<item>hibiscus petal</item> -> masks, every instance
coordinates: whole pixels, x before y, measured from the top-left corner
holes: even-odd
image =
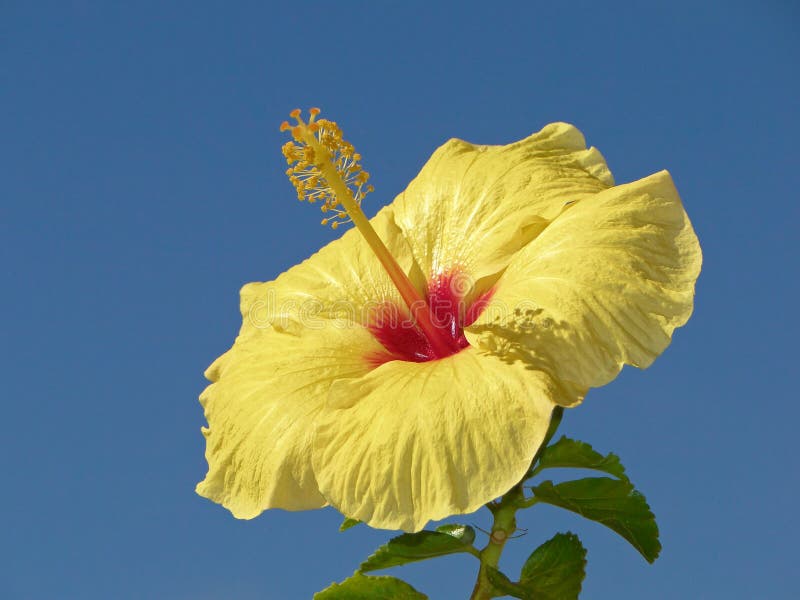
[[[578,202],[556,219],[538,238],[518,253],[498,282],[490,304],[466,333],[471,344],[509,360],[518,360],[583,386],[594,387],[606,384],[618,374],[624,362],[645,369],[669,344],[673,330],[686,322],[692,311],[695,282],[702,266],[698,241],[668,173],[663,171],[639,181],[609,189]]]
[[[478,146],[456,139],[450,140],[435,152],[418,175],[392,204],[396,222],[409,242],[416,259],[428,279],[459,264],[476,279],[494,274],[506,267],[514,254],[531,240],[564,209],[567,202],[578,200],[613,185],[613,179],[600,153],[594,148],[586,149],[583,135],[573,126],[563,123],[552,123],[528,138],[507,146]]]
[[[322,507],[327,503],[318,490],[311,463],[311,445],[315,421],[324,407],[328,390],[336,379],[361,376],[371,369],[363,355],[365,349],[379,350],[380,346],[363,327],[338,328],[327,322],[324,327],[303,331],[300,335],[267,327],[263,329],[250,327],[245,336],[239,338],[233,348],[210,367],[206,375],[213,383],[200,395],[209,427],[203,430],[207,440],[206,456],[209,466],[207,477],[196,487],[199,494],[223,505],[239,518],[251,518],[268,508],[299,510]]]
[[[248,284],[241,289],[242,326],[234,346],[208,369],[206,376],[213,382],[200,396],[210,428],[204,429],[209,472],[197,488],[198,493],[226,506],[236,517],[251,518],[270,507],[298,510],[323,506],[326,500],[319,494],[311,465],[311,441],[315,419],[322,408],[333,380],[360,376],[375,367],[367,358],[384,350],[364,326],[373,310],[387,300],[400,304],[399,294],[361,236],[352,230],[271,282]],[[391,209],[384,209],[372,222],[401,265],[413,273],[414,269],[410,254],[391,217]]]
[[[314,469],[320,489],[326,499],[346,516],[363,520],[373,527],[419,531],[430,520],[438,520],[449,515],[471,512],[507,491],[522,478],[543,439],[557,395],[565,393],[546,374],[517,365],[505,364],[498,359],[469,349],[444,359],[422,363],[395,361],[384,364],[360,379],[335,382],[331,388],[329,409],[319,415],[313,453]]]
[[[349,229],[342,237],[331,242],[309,258],[280,275],[276,280],[264,283],[254,283],[244,286],[241,293],[241,310],[247,327],[248,318],[261,325],[274,324],[279,328],[291,326],[290,321],[328,319],[353,321],[366,324],[371,310],[388,301],[400,306],[403,302],[395,286],[378,260],[357,230]],[[399,264],[421,291],[425,289],[425,282],[412,256],[408,244],[395,224],[391,207],[385,207],[370,222]]]

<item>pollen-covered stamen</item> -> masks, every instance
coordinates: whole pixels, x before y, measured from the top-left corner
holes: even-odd
[[[322,119],[317,120],[319,109],[311,109],[309,122],[305,123],[298,108],[290,113],[297,124],[293,126],[286,122],[281,123],[281,131],[290,131],[294,140],[283,146],[283,152],[290,167],[286,172],[295,187],[301,200],[322,201],[322,211],[333,215],[322,220],[323,224],[331,224],[333,228],[344,222],[352,221],[369,245],[393,282],[408,308],[416,324],[429,342],[435,357],[444,357],[453,354],[452,340],[434,325],[428,304],[389,251],[361,209],[360,204],[365,194],[373,190],[367,183],[369,176],[360,166],[360,157],[351,144],[343,139],[341,130],[334,122]]]
[[[300,201],[306,200],[311,203],[321,202],[321,211],[327,215],[322,221],[323,226],[329,224],[335,229],[341,224],[353,220],[350,216],[319,167],[322,162],[330,163],[339,177],[348,189],[355,204],[359,207],[367,193],[373,191],[373,187],[368,184],[369,175],[360,164],[361,157],[350,143],[343,139],[341,130],[335,122],[324,119],[316,119],[320,112],[318,108],[311,108],[308,124],[303,121],[299,109],[292,111],[291,116],[297,123],[294,127],[285,121],[281,125],[281,131],[290,131],[294,140],[286,143],[282,149],[290,168],[285,172],[296,189]]]

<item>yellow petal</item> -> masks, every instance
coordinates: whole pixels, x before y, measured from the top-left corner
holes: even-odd
[[[336,328],[329,323],[324,327],[298,334],[251,327],[246,339],[239,338],[233,348],[210,367],[206,375],[214,382],[200,395],[209,427],[203,431],[207,439],[206,457],[209,465],[208,475],[196,488],[199,494],[223,505],[239,518],[251,518],[268,508],[300,510],[325,506],[325,500],[318,490],[311,463],[311,444],[316,420],[325,403],[328,390],[335,380],[364,375],[371,367],[364,359],[363,352],[381,348],[362,327]]]
[[[545,374],[516,365],[505,364],[493,356],[483,356],[471,348],[445,359],[421,363],[395,361],[384,364],[364,377],[332,384],[329,409],[319,415],[313,455],[314,467],[320,489],[330,503],[345,515],[365,521],[372,527],[418,531],[430,520],[438,520],[449,515],[471,512],[507,491],[522,478],[546,432],[555,397],[564,392]]]
[[[410,243],[414,255],[426,278],[459,265],[477,279],[494,274],[506,267],[513,254],[534,238],[554,218],[561,212],[566,204],[613,185],[613,179],[600,153],[593,148],[587,150],[581,132],[569,124],[553,123],[526,139],[506,146],[477,146],[454,138],[439,148],[404,192],[392,204],[397,224]]]
[[[242,329],[232,349],[217,360],[206,373],[212,384],[200,396],[210,428],[204,430],[207,440],[206,457],[210,467],[207,476],[197,487],[198,493],[226,506],[239,518],[252,518],[268,507],[298,510],[323,506],[325,501],[318,491],[311,464],[311,440],[318,413],[323,409],[328,391],[334,380],[362,375],[374,368],[365,358],[383,348],[362,325],[369,320],[371,310],[386,300],[401,303],[395,288],[357,231],[350,231],[301,264],[297,265],[271,282],[247,284],[241,292]],[[409,253],[392,222],[390,209],[384,209],[372,222],[403,267],[413,271]]]
[[[666,170],[639,181],[609,189],[574,204],[518,254],[498,282],[490,305],[466,333],[471,344],[509,360],[516,360],[547,370],[559,378],[589,387],[605,385],[617,375],[624,363],[646,368],[669,344],[673,330],[686,322],[692,312],[694,288],[702,264],[699,243]]]
[[[351,322],[364,324],[368,319],[371,310],[385,300],[403,307],[403,302],[394,285],[362,236],[354,229],[349,229],[341,238],[334,240],[308,259],[290,269],[271,282],[247,284],[241,291],[241,310],[243,317],[243,329],[240,335],[245,335],[251,323],[262,328],[270,324],[280,330],[288,328],[307,329],[319,326],[326,320],[333,320],[340,324]],[[391,207],[385,207],[370,222],[400,265],[422,291],[425,284],[413,259],[407,243],[394,223]]]

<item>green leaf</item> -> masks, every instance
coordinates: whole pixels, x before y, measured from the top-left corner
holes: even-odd
[[[521,572],[520,585],[532,594],[538,600],[577,600],[581,590],[582,582],[585,576],[586,552],[578,537],[571,533],[559,533],[536,549],[525,562]]]
[[[318,592],[313,596],[313,600],[428,600],[428,596],[424,595],[402,580],[393,577],[385,576],[373,577],[357,573],[340,583],[334,583],[323,591]]]
[[[524,600],[577,600],[581,590],[582,582],[585,576],[586,552],[577,536],[571,533],[564,534],[560,533],[540,546],[530,555],[522,569],[520,581],[516,583],[497,570],[487,566],[485,570],[490,583],[496,588],[497,592]]]
[[[589,444],[562,436],[557,442],[545,448],[539,458],[537,465],[531,474],[534,475],[547,468],[581,468],[601,471],[627,481],[627,476],[618,456],[612,453],[604,456],[593,449]]]
[[[552,481],[546,481],[531,489],[537,500],[567,509],[606,526],[618,533],[636,548],[648,562],[653,562],[658,556],[661,549],[657,524],[644,496],[636,490],[630,482],[601,477],[569,481],[554,485]]]
[[[339,532],[343,532],[363,522],[361,520],[346,517],[341,524],[339,528]]]
[[[359,566],[359,571],[366,572],[387,568],[425,559],[461,552],[475,552],[472,543],[475,538],[475,532],[472,527],[463,525],[443,525],[435,531],[423,531],[415,533],[403,534],[392,539],[386,544],[377,549],[375,553]]]
[[[470,526],[459,524],[446,524],[436,528],[436,532],[443,533],[458,539],[464,544],[468,546],[472,545],[476,536],[475,530]]]

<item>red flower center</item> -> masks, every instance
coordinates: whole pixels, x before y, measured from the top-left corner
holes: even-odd
[[[439,338],[447,349],[447,353],[436,352],[434,346],[422,330],[415,324],[405,308],[389,302],[383,304],[374,311],[369,327],[370,331],[386,350],[373,353],[367,357],[368,361],[376,366],[394,360],[422,362],[443,358],[458,353],[469,345],[463,330],[475,321],[488,303],[493,292],[492,288],[468,300],[472,285],[470,278],[459,269],[434,277],[428,284],[426,301]]]

